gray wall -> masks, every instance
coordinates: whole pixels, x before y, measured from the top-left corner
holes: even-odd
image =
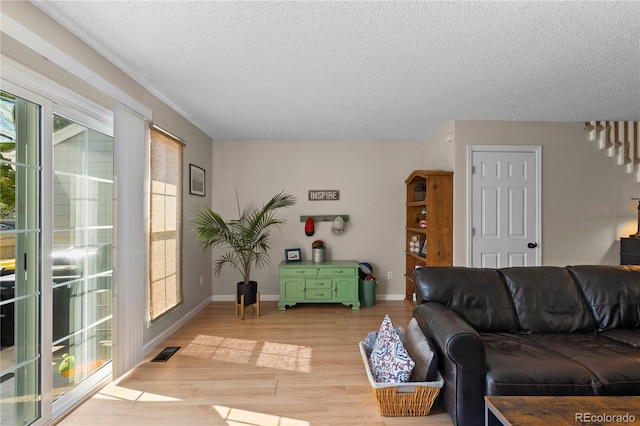
[[[542,264],[564,266],[570,264],[619,264],[619,238],[636,232],[637,204],[630,199],[640,196],[640,185],[633,174],[629,174],[602,150],[598,150],[595,141],[590,143],[581,123],[475,121],[456,120],[446,126],[446,131],[440,132],[427,140],[427,152],[447,151],[449,155],[441,161],[454,166],[454,265],[467,265],[467,151],[469,145],[542,145]],[[447,135],[453,135],[452,143],[445,140]]]
[[[542,145],[542,263],[546,265],[595,264],[619,264],[619,237],[628,235],[636,231],[637,204],[630,198],[640,196],[640,184],[594,144],[589,142],[582,123],[472,121],[460,120],[448,123],[425,142],[377,141],[214,141],[213,207],[227,217],[236,215],[235,190],[239,193],[241,205],[248,201],[265,202],[269,196],[283,189],[298,197],[300,203],[280,215],[289,221],[273,239],[272,265],[265,270],[255,273],[263,295],[277,297],[278,272],[277,265],[283,258],[284,247],[302,247],[303,258],[310,259],[310,243],[317,238],[326,241],[330,258],[372,262],[379,282],[378,297],[391,299],[402,298],[404,282],[404,179],[415,169],[454,170],[454,265],[467,265],[467,145]],[[336,237],[330,233],[330,224],[316,224],[316,236],[306,237],[298,216],[311,214],[349,214],[351,219],[344,234]],[[214,297],[230,299],[239,275],[228,268],[218,277],[213,277]],[[308,189],[340,189],[341,201],[307,201]],[[393,273],[393,280],[386,279],[389,271]]]
[[[344,259],[370,262],[379,281],[378,291],[381,297],[404,298],[404,250],[405,180],[412,171],[423,166],[424,141],[272,141],[214,141],[213,187],[214,195],[213,208],[227,218],[237,217],[235,193],[237,189],[242,207],[251,200],[261,205],[282,189],[297,197],[298,202],[294,207],[280,211],[278,216],[288,220],[273,237],[271,266],[255,274],[262,296],[276,298],[279,293],[277,265],[284,259],[284,248],[301,248],[304,259],[311,259],[311,243],[318,238],[326,242],[328,259]],[[331,222],[316,223],[315,236],[307,237],[299,216],[343,214],[350,215],[344,233],[338,236],[331,234]],[[239,274],[227,268],[219,277],[213,277],[214,295],[221,297],[234,294]],[[308,190],[324,190],[331,189],[340,190],[340,201],[308,201]],[[387,279],[388,271],[392,272],[392,279]]]

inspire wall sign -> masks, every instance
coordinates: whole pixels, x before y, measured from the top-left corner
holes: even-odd
[[[339,190],[308,190],[308,201],[325,201],[332,200],[330,201],[339,200],[340,191]]]

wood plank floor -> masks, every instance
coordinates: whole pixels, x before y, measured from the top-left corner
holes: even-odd
[[[389,314],[394,326],[406,326],[411,318],[411,308],[402,301],[379,301],[376,305],[356,311],[339,304],[298,305],[283,311],[277,311],[276,302],[262,302],[260,318],[249,310],[244,321],[235,316],[233,304],[228,302],[213,302],[176,333],[169,338],[123,380],[108,385],[61,421],[62,426],[81,425],[300,425],[308,426],[341,425],[452,425],[450,418],[444,411],[438,398],[428,417],[382,417],[379,413],[369,386],[357,344],[369,331],[377,330],[385,314]],[[148,362],[166,346],[181,346],[180,350],[166,362]]]

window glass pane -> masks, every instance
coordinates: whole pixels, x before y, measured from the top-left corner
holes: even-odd
[[[39,163],[41,109],[38,105],[0,91],[0,397],[0,424],[30,424],[41,416],[40,364],[40,237],[40,170]]]
[[[53,370],[54,397],[60,397],[111,360],[112,327],[112,251],[113,229],[113,142],[112,138],[87,127],[56,115],[54,119],[53,152],[53,268]]]

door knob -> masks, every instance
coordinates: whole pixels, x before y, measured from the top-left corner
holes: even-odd
[[[533,243],[531,242],[527,244],[528,248],[532,249],[537,247],[538,245],[537,243]]]

